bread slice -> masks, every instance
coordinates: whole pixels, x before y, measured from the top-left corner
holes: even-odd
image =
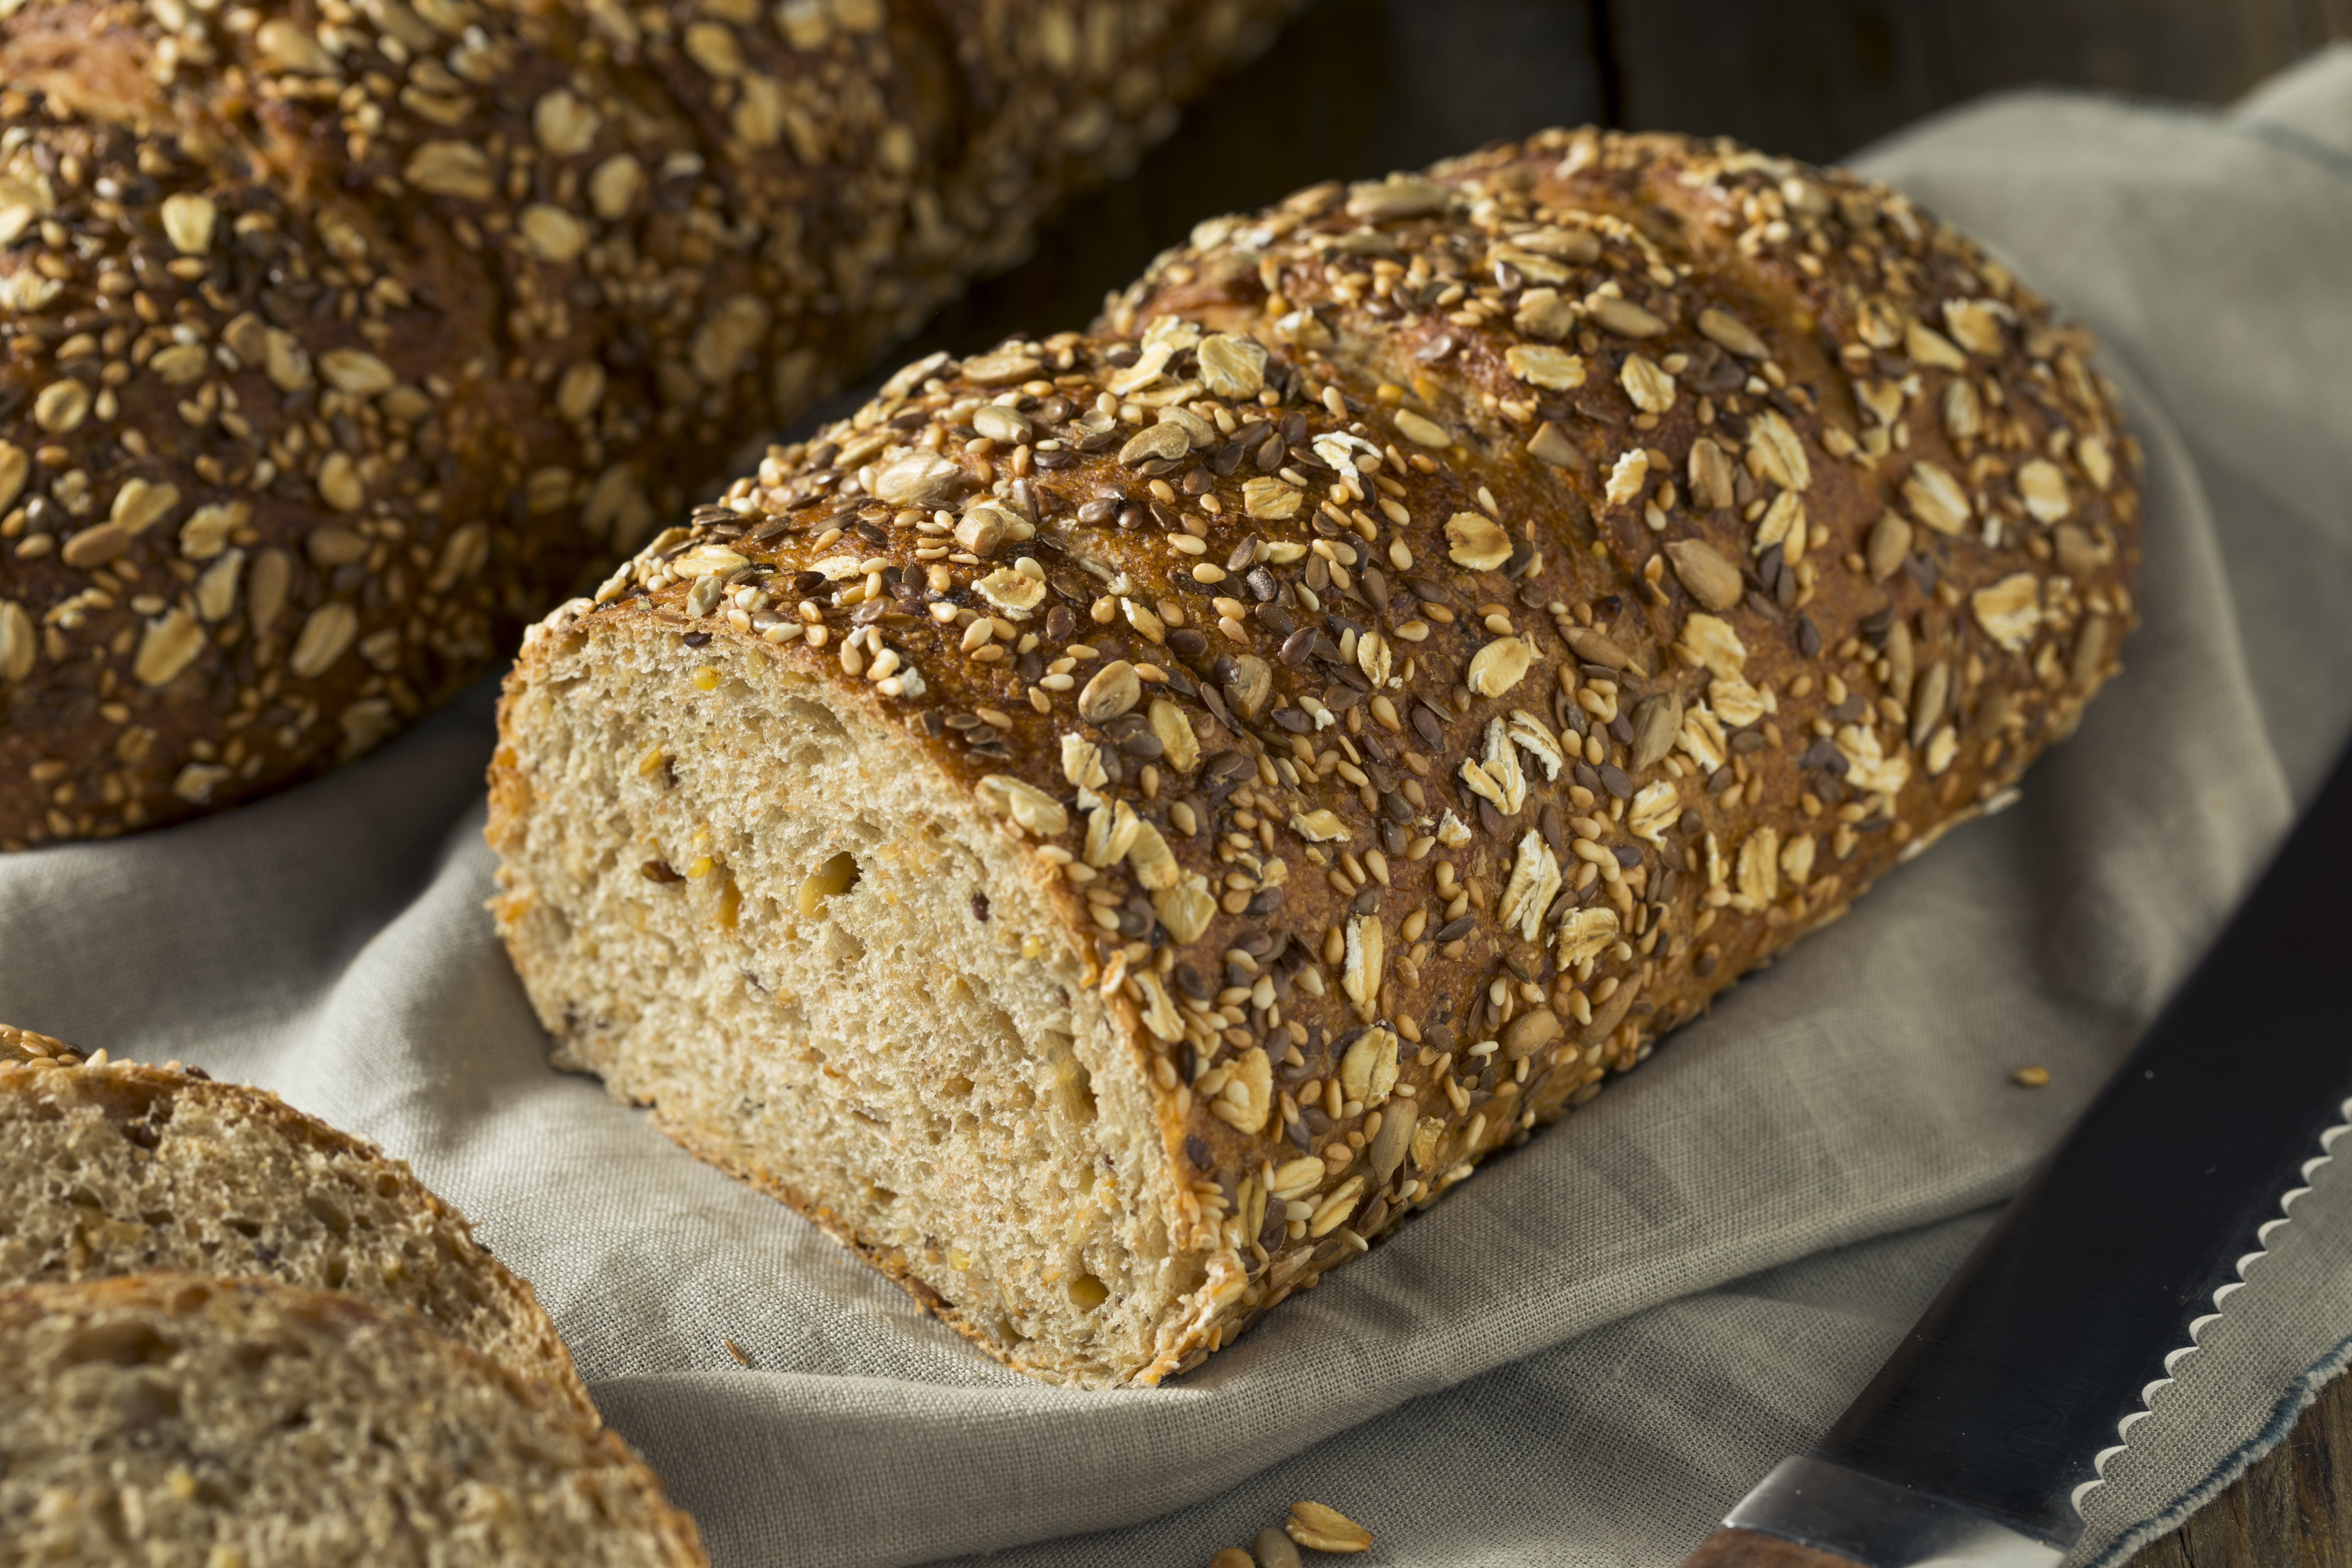
[[[968,1337],[1034,1375],[1095,1384],[1174,1368],[1211,1310],[1213,1258],[1178,1235],[1177,1205],[1198,1203],[1167,1146],[1184,1133],[1071,942],[1038,941],[1062,920],[1044,868],[949,775],[858,707],[752,650],[721,644],[684,651],[672,631],[623,624],[559,671],[566,701],[525,691],[508,728],[532,753],[531,887],[504,906],[506,927],[542,1013],[557,1010],[558,1065],[603,1073],[616,1091],[654,1105],[660,1127],[698,1155],[775,1194],[845,1242]],[[695,664],[715,667],[728,720],[721,734],[667,700]],[[637,764],[651,747],[677,759],[679,784]],[[1242,1270],[1226,1263],[1214,1282],[1240,1289]],[[724,860],[725,871],[702,873],[702,854]]]
[[[0,1532],[14,1560],[205,1568],[286,1564],[464,1565],[700,1565],[706,1563],[693,1521],[668,1503],[659,1479],[621,1443],[542,1380],[524,1378],[436,1332],[410,1312],[388,1311],[349,1296],[269,1283],[160,1274],[0,1289]]]
[[[1095,327],[910,367],[852,417],[772,458],[532,634],[508,686],[491,783],[502,932],[562,1061],[591,1068],[689,1146],[808,1212],[1011,1365],[1078,1384],[1149,1383],[1190,1365],[1651,1051],[1661,1037],[1951,826],[2004,801],[2034,755],[2072,731],[2137,617],[2137,460],[2088,340],[1970,243],[1888,189],[1713,141],[1560,131],[1390,180],[1307,190],[1270,213],[1203,222]]]
[[[589,1421],[596,1413],[561,1339],[530,1288],[474,1239],[465,1217],[421,1185],[404,1163],[257,1089],[209,1080],[200,1070],[82,1058],[58,1041],[0,1025],[0,1182],[13,1200],[0,1211],[0,1285],[79,1280],[164,1270],[269,1278],[305,1288],[339,1289],[381,1306],[413,1310],[440,1331],[525,1377],[543,1379]]]

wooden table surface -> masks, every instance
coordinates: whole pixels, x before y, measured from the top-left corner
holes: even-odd
[[[1085,323],[1103,300],[1202,216],[1259,206],[1322,179],[1375,177],[1549,125],[1587,123],[1731,134],[1768,150],[1828,162],[1936,110],[1998,89],[2039,82],[2092,86],[2151,96],[2223,103],[2328,40],[2352,37],[2351,0],[1313,0],[1265,55],[1188,112],[1181,128],[1128,179],[1076,206],[1045,234],[1033,258],[940,313],[904,357],[939,347],[967,353],[1019,331],[1047,331]],[[2338,1379],[2306,1413],[2294,1435],[2215,1501],[2136,1558],[2131,1568],[2352,1568],[2352,1379]]]
[[[2306,1411],[2287,1440],[2258,1461],[2235,1483],[2172,1533],[2153,1542],[2133,1559],[2129,1568],[2352,1568],[2352,1466],[2338,1465],[2339,1457],[2352,1455],[2352,1378],[2337,1378]]]

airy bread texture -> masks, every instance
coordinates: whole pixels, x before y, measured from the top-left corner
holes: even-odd
[[[1658,1037],[1954,824],[2000,802],[2038,751],[2070,732],[2136,617],[2137,454],[2073,328],[1970,243],[1885,187],[1717,142],[1574,132],[1200,226],[1096,327],[907,367],[857,416],[782,453],[534,631],[506,689],[488,835],[501,858],[500,928],[562,1061],[594,1071],[685,1143],[809,1214],[1011,1366],[1074,1384],[1150,1383],[1186,1367],[1648,1053]]]
[[[180,1068],[81,1058],[58,1041],[0,1025],[0,1180],[14,1200],[0,1215],[0,1286],[70,1281],[163,1271],[266,1278],[311,1289],[337,1289],[381,1307],[411,1310],[441,1331],[525,1378],[541,1380],[590,1423],[599,1418],[565,1348],[531,1289],[475,1241],[466,1219],[418,1183],[404,1164],[261,1091]]]
[[[1024,952],[1063,921],[1053,883],[948,772],[906,750],[903,732],[815,681],[730,641],[690,651],[695,667],[713,668],[722,706],[677,703],[679,639],[652,626],[611,639],[518,700],[511,732],[532,757],[530,899],[504,905],[538,1005],[560,1009],[558,1064],[593,1071],[658,1109],[663,1126],[693,1152],[792,1203],[866,1254],[964,1332],[1039,1371],[1066,1352],[1082,1381],[1108,1381],[1179,1355],[1213,1260],[1175,1240],[1172,1177],[1150,1078],[1117,1043],[1119,1025],[1072,942]],[[710,944],[714,917],[750,941]],[[717,875],[721,914],[698,893]]]
[[[340,1293],[157,1273],[113,1280],[0,1289],[0,1531],[16,1561],[225,1568],[232,1564],[368,1568],[705,1565],[693,1522],[668,1504],[657,1477],[546,1384],[521,1379],[401,1312],[384,1311]]]
[[[1173,105],[1262,45],[1290,0],[1135,0],[1076,9],[1054,0],[272,0],[225,8],[170,0],[20,0],[0,14],[0,850],[136,830],[251,798],[362,755],[510,650],[520,626],[641,542],[648,531],[982,272],[1015,259],[1054,203],[1130,162],[1175,122]]]

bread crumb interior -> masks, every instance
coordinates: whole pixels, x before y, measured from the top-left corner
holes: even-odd
[[[1040,889],[1044,867],[906,740],[830,688],[732,638],[694,649],[668,630],[628,626],[556,648],[545,675],[509,700],[509,745],[530,760],[530,799],[506,828],[503,918],[540,1014],[561,1041],[557,1062],[599,1074],[616,1097],[648,1105],[678,1142],[815,1217],[998,1357],[1033,1374],[1091,1385],[1128,1381],[1152,1363],[1168,1308],[1201,1285],[1200,1261],[1171,1245],[1165,1219],[1171,1171],[1143,1061],[1118,1034]]]

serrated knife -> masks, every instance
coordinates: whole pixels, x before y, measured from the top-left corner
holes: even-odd
[[[2221,937],[2139,1044],[1864,1390],[1810,1455],[1787,1459],[1736,1507],[1685,1568],[2052,1568],[2084,1530],[2080,1504],[2158,1393],[2242,1285],[2352,1116],[2352,1016],[2339,966],[2352,873],[2352,752],[2347,755]]]

